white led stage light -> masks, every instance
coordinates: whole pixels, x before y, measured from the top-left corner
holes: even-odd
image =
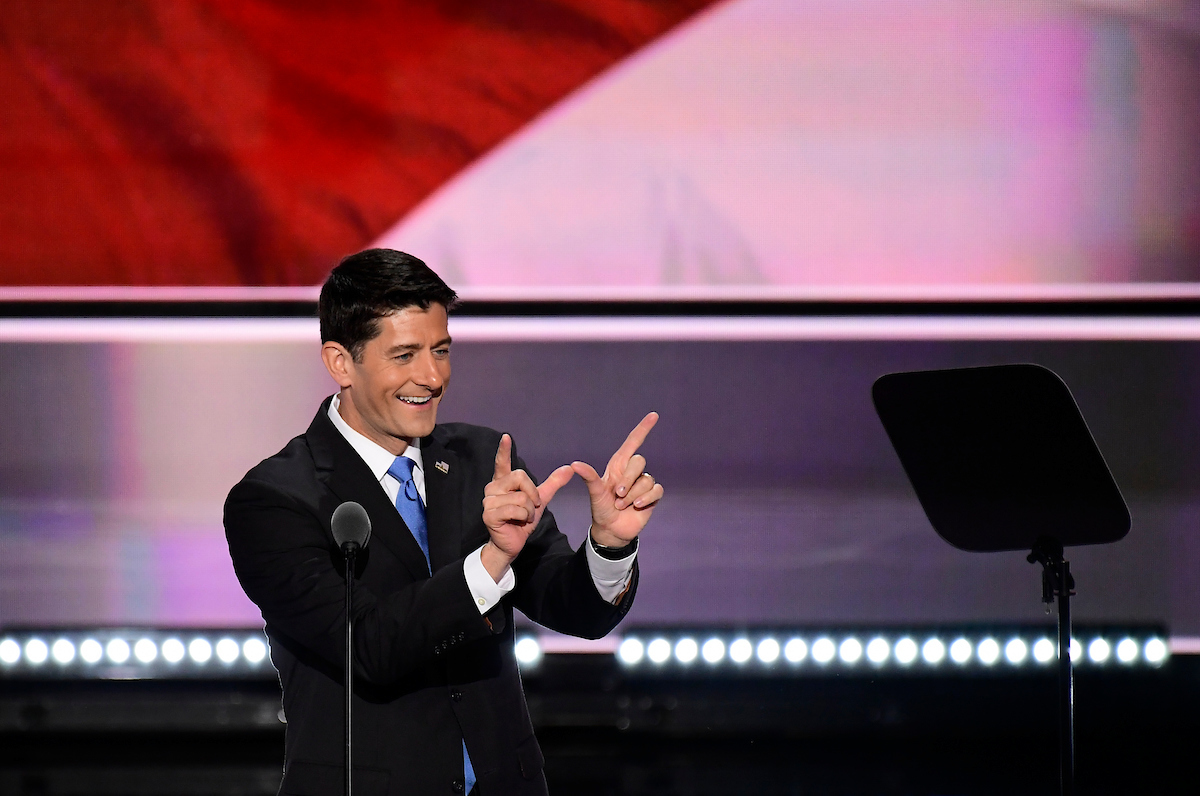
[[[1028,654],[1028,646],[1021,638],[1013,638],[1006,643],[1004,650],[1005,659],[1012,665],[1019,665],[1024,662]]]
[[[674,651],[675,657],[680,663],[689,664],[694,661],[698,653],[698,647],[696,641],[688,636],[679,640],[675,645]]]
[[[813,642],[812,648],[812,654],[813,660],[820,664],[827,664],[832,661],[836,653],[836,646],[830,637],[822,637]]]
[[[729,656],[732,661],[737,664],[742,664],[747,662],[751,657],[753,653],[753,649],[750,641],[745,638],[737,638],[729,645]]]
[[[881,665],[886,662],[891,652],[889,643],[882,637],[875,637],[866,645],[866,654],[869,661],[877,665]]]
[[[1119,642],[1116,647],[1116,655],[1118,660],[1124,664],[1131,664],[1136,660],[1139,651],[1137,642],[1127,636]]]
[[[197,664],[205,664],[212,658],[212,646],[205,638],[195,638],[188,644],[188,654],[192,661]]]
[[[636,638],[625,638],[618,647],[618,656],[621,661],[628,665],[633,665],[639,663],[642,659],[645,653],[645,648],[642,642]]]
[[[236,641],[231,638],[226,637],[219,640],[215,646],[216,655],[221,662],[225,664],[231,664],[236,661],[240,653],[239,646]]]
[[[58,664],[63,665],[71,663],[76,658],[76,649],[74,644],[69,640],[65,638],[58,638],[51,647],[51,655]]]
[[[1072,663],[1075,663],[1079,662],[1083,655],[1083,648],[1080,642],[1075,638],[1070,639],[1069,652]]]
[[[540,660],[542,653],[540,645],[535,638],[526,636],[517,641],[514,649],[517,660],[522,664],[531,665],[536,663]]]
[[[1000,659],[1001,650],[998,642],[993,637],[987,637],[978,643],[976,651],[977,656],[981,663],[988,666],[995,664]]]
[[[1091,662],[1097,664],[1102,664],[1107,661],[1111,653],[1111,647],[1105,639],[1099,637],[1092,640],[1088,646],[1088,657]]]
[[[652,640],[647,647],[647,656],[654,664],[662,664],[669,660],[671,653],[671,646],[669,641],[660,637]]]
[[[252,664],[259,664],[266,658],[268,651],[266,644],[260,639],[252,636],[242,643],[242,654],[246,660]]]
[[[912,664],[916,659],[918,654],[918,647],[916,643],[912,638],[904,637],[897,641],[893,649],[894,655],[899,664],[906,665]]]
[[[177,638],[169,638],[162,643],[161,648],[163,659],[172,664],[176,664],[183,660],[186,653],[183,643]]]
[[[1166,659],[1168,652],[1166,644],[1160,639],[1156,638],[1152,638],[1146,642],[1143,648],[1143,654],[1147,662],[1154,664],[1160,664]]]
[[[863,651],[862,643],[856,638],[850,637],[843,640],[838,649],[838,655],[841,661],[849,665],[857,663],[861,658]]]
[[[1055,643],[1048,638],[1044,638],[1037,639],[1032,648],[1032,653],[1035,660],[1041,664],[1046,664],[1057,658],[1057,647]]]
[[[792,663],[800,663],[808,656],[808,647],[805,641],[799,638],[792,638],[786,644],[783,651],[786,659]]]
[[[760,641],[756,649],[756,653],[759,661],[765,664],[772,664],[778,659],[781,650],[778,641],[773,638],[769,637]]]
[[[971,642],[964,638],[960,637],[951,643],[949,650],[951,660],[960,665],[964,665],[970,660],[973,651]]]
[[[103,647],[97,639],[87,638],[79,645],[79,653],[81,660],[88,664],[93,665],[99,662],[103,656]]]
[[[725,646],[724,642],[717,638],[710,638],[702,645],[701,654],[705,661],[711,664],[719,663],[725,657]]]
[[[158,658],[158,648],[154,641],[148,638],[141,638],[135,644],[133,648],[134,657],[143,664],[149,664]]]
[[[5,638],[0,643],[0,663],[9,666],[16,664],[20,660],[21,654],[21,648],[18,642],[10,638]]]
[[[49,655],[49,648],[45,642],[39,638],[32,638],[25,643],[24,650],[25,658],[30,664],[39,665],[45,662]]]
[[[931,637],[922,645],[921,652],[922,657],[925,662],[931,665],[937,665],[944,659],[946,650],[943,642],[936,637]]]
[[[129,659],[131,651],[127,642],[120,638],[114,638],[109,641],[105,648],[106,655],[111,662],[118,664],[123,664]]]

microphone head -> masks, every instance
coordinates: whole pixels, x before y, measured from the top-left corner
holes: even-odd
[[[339,548],[345,548],[346,544],[354,541],[361,548],[366,548],[371,532],[371,521],[365,509],[358,502],[348,501],[339,505],[332,515],[331,524],[332,535]]]

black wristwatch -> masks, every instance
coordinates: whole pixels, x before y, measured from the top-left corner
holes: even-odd
[[[636,537],[625,545],[618,547],[611,547],[598,544],[591,535],[589,530],[588,539],[594,551],[603,558],[610,560],[621,560],[633,554],[637,550],[638,540]]]

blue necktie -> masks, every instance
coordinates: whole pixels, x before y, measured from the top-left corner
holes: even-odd
[[[423,552],[428,566],[431,571],[425,510],[412,475],[415,462],[410,458],[398,455],[387,471],[402,485],[395,500],[395,506]]]
[[[412,475],[415,462],[408,457],[398,456],[387,471],[400,483],[401,487],[396,497],[395,506],[423,552],[428,566],[431,570],[428,541],[428,534],[425,510]],[[464,740],[463,749],[465,792],[469,794],[477,780],[468,754]]]

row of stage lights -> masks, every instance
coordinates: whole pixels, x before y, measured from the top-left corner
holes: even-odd
[[[772,673],[867,670],[911,670],[1015,668],[1050,664],[1057,660],[1057,642],[1049,637],[1014,634],[971,636],[964,634],[873,634],[749,635],[678,632],[647,633],[631,632],[620,641],[615,656],[627,668],[645,671],[690,669],[695,666],[728,672],[741,670]],[[258,631],[205,632],[142,631],[52,632],[23,632],[0,635],[0,676],[99,678],[223,677],[272,676],[265,636]],[[1071,639],[1071,661],[1100,666],[1160,666],[1169,658],[1169,648],[1158,634],[1119,633],[1092,636],[1085,647],[1079,639]],[[513,650],[522,667],[534,668],[543,657],[543,648],[535,636],[521,635]]]
[[[270,671],[266,638],[261,632],[234,632],[207,634],[154,631],[102,631],[95,633],[64,632],[7,634],[0,638],[0,675],[6,672],[28,676],[93,677],[105,678],[242,676],[261,670]]]
[[[694,664],[716,667],[722,664],[773,670],[782,667],[835,668],[839,670],[861,667],[900,669],[951,667],[1021,667],[1029,665],[1046,666],[1058,660],[1057,640],[1046,637],[1019,636],[971,638],[965,635],[916,637],[912,635],[890,636],[880,634],[802,637],[750,636],[721,637],[687,634],[629,635],[618,645],[617,658],[629,668],[690,667]],[[1074,663],[1160,666],[1170,654],[1166,642],[1159,636],[1139,638],[1129,635],[1114,637],[1094,636],[1085,647],[1079,639],[1071,639],[1070,657]]]

